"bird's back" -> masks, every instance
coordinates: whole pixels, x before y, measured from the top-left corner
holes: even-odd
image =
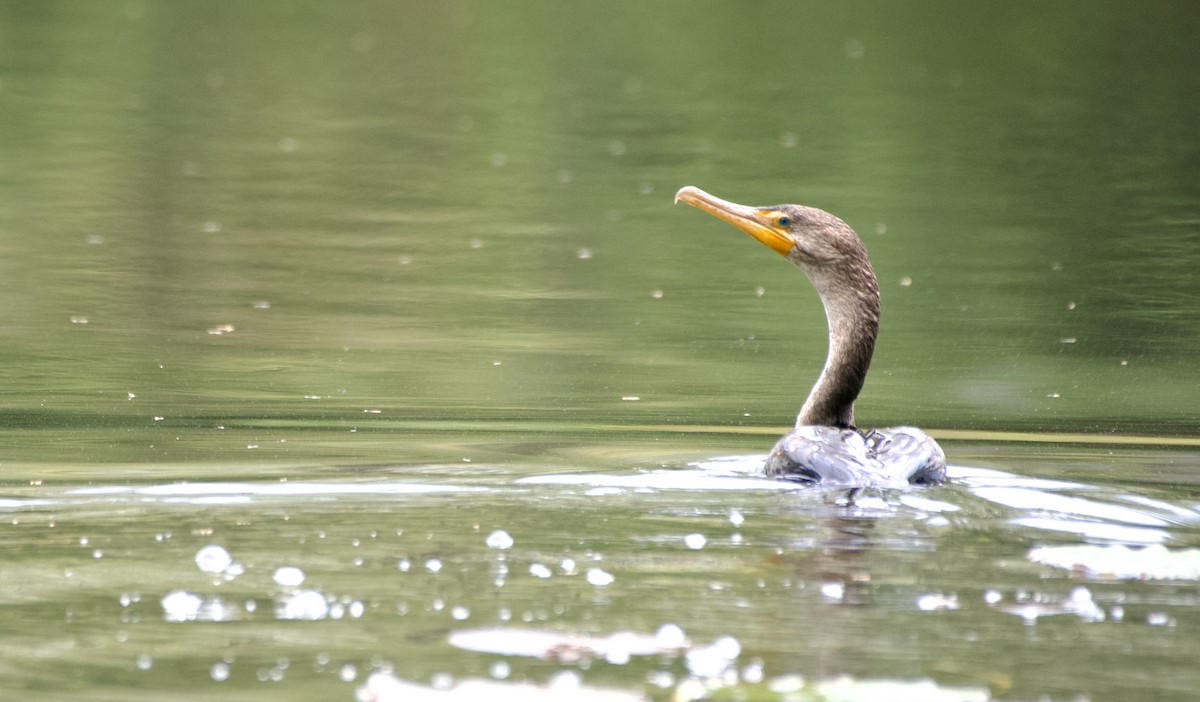
[[[944,482],[946,461],[943,451],[932,438],[920,430],[910,427],[896,427],[865,432],[826,426],[801,426],[780,439],[772,450],[764,467],[767,475],[809,484],[831,487],[899,487],[907,485],[935,485]]]

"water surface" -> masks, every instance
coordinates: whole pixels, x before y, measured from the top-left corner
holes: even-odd
[[[1195,14],[1188,2],[1072,7],[851,4],[606,3],[595,7],[424,3],[151,3],[117,2],[11,4],[0,10],[0,502],[5,549],[0,571],[0,688],[22,699],[354,699],[374,672],[445,689],[469,679],[600,688],[653,699],[750,694],[853,699],[1190,699],[1197,619],[1189,557],[1197,542],[1197,299],[1200,125]],[[919,424],[941,437],[956,473],[946,489],[866,494],[857,504],[756,479],[755,461],[792,419],[826,351],[821,305],[797,271],[735,231],[670,200],[687,183],[750,205],[795,201],[836,212],[862,234],[882,283],[883,333],[857,416],[864,425]],[[527,649],[548,633],[569,637],[544,657],[461,648],[450,635],[498,627]],[[652,639],[656,654],[597,642],[623,631]]]

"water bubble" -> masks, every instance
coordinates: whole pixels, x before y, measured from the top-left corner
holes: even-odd
[[[424,566],[429,573],[437,573],[442,569],[443,565],[439,559],[435,558],[431,558],[425,561]]]
[[[338,669],[338,677],[344,682],[352,682],[357,678],[358,672],[356,666],[347,662]]]
[[[168,621],[175,622],[194,621],[197,617],[203,604],[203,599],[198,595],[182,590],[175,590],[168,593],[161,598],[160,602],[164,612],[164,618]]]
[[[493,549],[506,550],[512,547],[514,543],[514,539],[506,531],[498,529],[490,533],[486,538],[485,543],[487,547]]]
[[[329,616],[330,609],[329,604],[323,594],[315,590],[302,590],[285,599],[277,613],[278,618],[288,620],[294,620],[313,621],[323,619]]]
[[[908,276],[903,276],[898,281],[900,286],[905,287],[909,287],[913,284],[913,279]]]
[[[296,587],[304,582],[305,576],[302,570],[296,567],[290,566],[284,566],[275,570],[273,577],[274,582],[279,585],[285,587]]]
[[[615,577],[611,574],[599,568],[592,568],[587,571],[586,578],[589,583],[594,586],[601,587],[611,584],[615,581]]]
[[[728,521],[735,526],[741,526],[745,520],[744,516],[738,509],[734,508],[729,510]]]
[[[697,533],[692,533],[684,536],[684,543],[689,549],[696,550],[703,549],[707,542],[706,538],[703,534]]]
[[[565,699],[565,694],[580,690],[582,686],[582,681],[578,673],[572,670],[562,670],[552,675],[547,682],[547,687],[554,697],[561,697]]]
[[[451,614],[452,618],[458,621],[462,621],[468,619],[470,616],[470,609],[461,605],[457,605],[451,608]]]
[[[201,571],[214,574],[222,573],[234,563],[230,554],[224,547],[217,545],[209,545],[200,549],[196,554],[194,559],[197,566]]]
[[[743,667],[741,674],[742,681],[749,684],[760,684],[764,678],[764,667],[762,661],[757,659]]]
[[[959,604],[957,596],[953,594],[947,595],[940,593],[930,593],[918,597],[916,603],[917,608],[921,611],[952,610],[959,610]]]
[[[224,662],[216,662],[210,668],[210,676],[214,681],[221,682],[226,680],[229,678],[231,670],[229,665]]]
[[[671,623],[661,625],[655,633],[655,642],[657,646],[663,649],[678,649],[687,646],[687,639],[684,631],[678,625]]]
[[[821,594],[825,597],[832,600],[843,600],[845,593],[845,587],[843,583],[837,582],[827,582],[821,584],[819,589]]]
[[[1172,624],[1173,622],[1165,612],[1156,612],[1147,613],[1147,623],[1152,626],[1164,626]]]
[[[153,658],[148,654],[139,654],[135,660],[135,664],[138,669],[144,671],[149,670],[153,665]]]
[[[496,679],[506,679],[511,673],[511,666],[506,661],[500,660],[502,661],[495,661],[489,668],[489,674]]]
[[[529,571],[532,576],[543,579],[550,578],[552,574],[551,570],[543,564],[539,563],[534,563],[530,565]]]
[[[586,248],[582,248],[577,251],[577,257],[582,260],[588,260],[592,258],[593,254],[592,250]]]

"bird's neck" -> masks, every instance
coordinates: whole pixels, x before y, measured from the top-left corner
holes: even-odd
[[[871,360],[878,331],[880,305],[877,280],[865,257],[861,262],[838,270],[806,272],[820,295],[826,313],[829,336],[829,350],[825,365],[797,418],[796,426],[819,425],[854,428],[853,404],[862,389]]]

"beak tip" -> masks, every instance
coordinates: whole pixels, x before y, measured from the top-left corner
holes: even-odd
[[[693,186],[684,186],[675,193],[673,203],[676,204],[680,201],[685,199],[685,196],[696,192],[698,189]]]

